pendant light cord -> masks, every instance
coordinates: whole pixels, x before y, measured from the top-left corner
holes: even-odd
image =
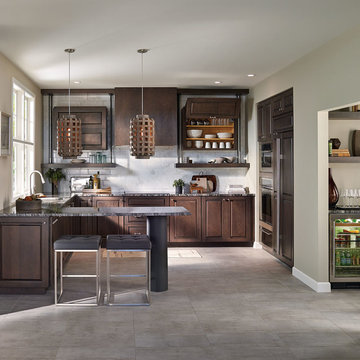
[[[70,54],[72,53],[68,52],[68,74],[69,72],[68,77],[68,107],[69,117],[70,115]]]
[[[143,53],[141,53],[141,89],[142,105],[142,117],[144,114],[144,108],[143,91]]]

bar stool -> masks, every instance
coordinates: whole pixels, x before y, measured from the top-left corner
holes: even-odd
[[[107,305],[133,306],[150,305],[151,262],[151,243],[147,235],[108,235],[106,240],[107,258],[107,273],[106,277],[107,283]],[[146,301],[141,303],[127,303],[111,302],[111,278],[131,278],[139,277],[145,277],[146,281],[145,295]],[[110,252],[146,252],[146,274],[110,274]],[[126,291],[125,293],[129,293],[132,291]]]
[[[54,283],[55,305],[98,306],[100,298],[100,254],[101,236],[93,235],[64,235],[54,242]],[[96,303],[76,303],[78,300],[60,303],[60,300],[63,294],[64,278],[95,278],[96,282]],[[63,253],[67,252],[94,252],[96,256],[96,268],[95,274],[63,274]],[[57,254],[60,253],[60,293],[58,297],[57,272]],[[81,300],[87,300],[86,298]]]

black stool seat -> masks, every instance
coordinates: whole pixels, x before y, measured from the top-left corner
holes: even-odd
[[[98,250],[100,245],[101,240],[101,236],[95,235],[64,235],[54,242],[54,249],[57,250]]]
[[[151,243],[148,236],[144,234],[138,235],[108,235],[107,237],[106,246],[107,250],[151,250]]]

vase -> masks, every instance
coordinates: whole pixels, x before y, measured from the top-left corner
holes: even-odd
[[[59,192],[58,191],[58,183],[56,183],[52,182],[52,195],[53,195],[57,196]]]
[[[182,194],[182,186],[176,186],[175,191],[176,195]]]
[[[329,207],[330,209],[334,209],[339,199],[339,193],[336,185],[332,177],[331,173],[331,169],[329,167]]]

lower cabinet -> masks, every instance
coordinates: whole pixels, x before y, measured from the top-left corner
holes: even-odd
[[[79,226],[79,231],[78,233],[82,235],[91,235],[95,233],[96,229],[94,218],[90,216],[81,216],[78,218]],[[75,206],[82,207],[92,207],[92,197],[77,197],[75,201]]]
[[[190,242],[218,242],[238,242],[245,243],[249,245],[254,241],[254,206],[253,208],[254,196],[242,197],[210,196],[198,197],[200,196],[189,196],[183,197],[170,197],[170,206],[183,206],[191,212],[190,216],[170,217],[170,242],[181,242],[185,243]]]
[[[201,197],[193,196],[186,196],[182,197],[181,196],[177,197],[170,197],[170,206],[181,206],[185,207],[192,214],[188,216],[170,216],[170,235],[169,239],[170,243],[179,242],[198,242],[202,241],[201,232]]]
[[[202,235],[203,241],[210,242],[244,242],[249,243],[253,242],[253,218],[253,197],[202,197]]]
[[[124,196],[124,206],[129,207],[141,207],[164,206],[169,206],[169,198],[164,196],[156,196],[152,197],[142,196]],[[124,220],[124,232],[127,234],[146,234],[146,217],[142,217],[126,216]]]
[[[106,236],[109,234],[122,234],[124,229],[123,222],[124,224],[123,217],[115,216],[96,216],[95,219],[96,233],[102,236]],[[123,202],[122,197],[93,197],[93,207],[123,207]]]
[[[20,217],[10,218],[5,217],[0,219],[0,259],[1,263],[0,274],[0,288],[1,292],[14,292],[19,293],[19,291],[35,293],[39,293],[44,292],[49,285],[49,249],[50,245],[49,236],[49,218],[35,217]]]

